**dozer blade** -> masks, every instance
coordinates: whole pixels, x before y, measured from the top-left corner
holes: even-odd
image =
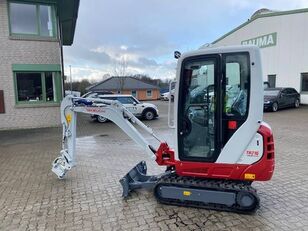
[[[144,188],[150,190],[154,188],[159,178],[157,178],[159,177],[154,175],[150,176],[146,175],[147,171],[147,166],[145,161],[142,161],[139,163],[126,174],[120,181],[121,184],[123,189],[123,194],[121,195],[125,198],[129,196],[130,192],[136,189]]]

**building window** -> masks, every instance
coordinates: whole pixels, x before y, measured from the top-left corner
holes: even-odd
[[[148,98],[149,97],[152,97],[152,90],[147,90],[146,94]]]
[[[55,72],[15,72],[14,76],[15,78],[16,100],[17,104],[46,103],[56,103],[60,102],[61,97],[61,79],[59,73]]]
[[[132,96],[137,97],[137,91],[136,90],[132,90],[131,93]]]
[[[301,92],[308,92],[308,73],[301,73]]]
[[[275,88],[276,86],[276,75],[268,75],[268,79],[269,87],[271,88]]]
[[[54,6],[48,5],[24,3],[20,3],[10,2],[9,5],[10,32],[14,35],[30,35],[46,37],[56,37],[56,26],[55,13]]]

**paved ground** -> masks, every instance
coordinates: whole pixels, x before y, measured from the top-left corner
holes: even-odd
[[[264,183],[254,183],[261,198],[261,207],[255,215],[243,215],[198,209],[169,206],[158,204],[150,192],[142,191],[134,194],[127,200],[121,199],[121,187],[118,180],[139,161],[144,159],[148,161],[150,173],[157,173],[161,170],[148,160],[140,148],[136,145],[112,123],[100,124],[89,121],[88,117],[83,116],[79,118],[79,123],[77,147],[78,157],[78,166],[71,171],[64,180],[58,180],[50,170],[52,160],[56,157],[60,149],[62,131],[58,128],[4,132],[0,132],[0,230],[308,230],[308,171],[307,164],[308,134],[308,106],[295,110],[285,110],[274,113],[265,113],[265,120],[271,124],[274,130],[276,145],[276,171],[272,181]],[[159,102],[161,117],[157,120],[147,123],[152,127],[166,140],[172,141],[172,131],[166,128],[167,118],[167,103]]]

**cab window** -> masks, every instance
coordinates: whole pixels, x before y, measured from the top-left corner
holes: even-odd
[[[225,56],[225,82],[224,89],[225,87],[224,108],[224,112],[226,116],[246,117],[248,112],[248,104],[249,82],[249,75],[250,75],[248,54],[229,54]]]

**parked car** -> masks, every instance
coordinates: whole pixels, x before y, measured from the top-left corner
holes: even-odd
[[[171,95],[170,92],[166,92],[162,94],[161,95],[161,100],[166,101],[170,100],[169,99],[170,96],[171,98],[171,100],[174,101],[174,97],[175,91],[174,89],[172,90],[171,91]]]
[[[143,103],[141,102],[131,95],[102,95],[98,94],[95,96],[91,96],[95,98],[96,98],[112,100],[117,100],[125,106],[129,111],[133,113],[136,117],[148,120],[152,120],[158,117],[159,116],[159,112],[157,106],[153,104],[149,103]],[[107,122],[107,118],[103,117],[104,116],[91,115],[91,118],[97,120],[97,121],[102,123]]]
[[[264,89],[264,110],[270,110],[274,112],[275,112],[279,109],[289,107],[293,107],[298,108],[300,104],[300,94],[293,88],[266,88],[268,89]]]
[[[162,93],[160,99],[164,101],[168,101],[169,99],[169,97],[170,93],[168,92],[164,92],[166,93]]]

